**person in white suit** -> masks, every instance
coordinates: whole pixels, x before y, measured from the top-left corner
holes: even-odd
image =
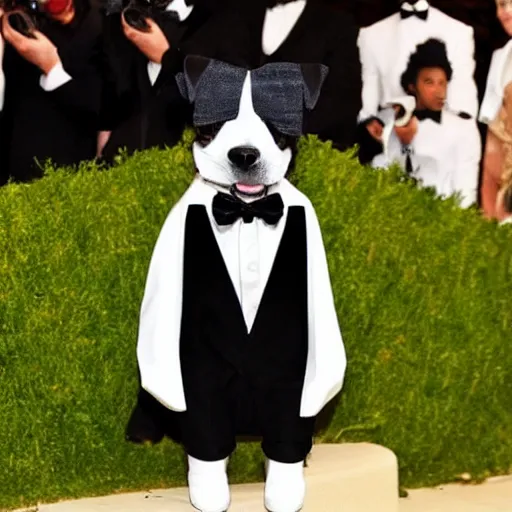
[[[488,125],[484,157],[481,194],[483,212],[486,217],[500,220],[509,214],[504,210],[502,199],[504,184],[512,179],[512,39],[510,39],[505,46],[495,51],[492,57],[487,79],[486,90],[479,114],[479,121]],[[512,37],[512,2],[508,1],[496,0],[497,16],[507,34]]]
[[[391,103],[402,105],[406,111],[411,109],[404,100],[412,99],[416,105],[409,123],[394,121],[386,123],[383,140],[383,152],[373,159],[373,167],[386,167],[395,162],[401,165],[415,179],[425,186],[434,188],[440,197],[449,197],[458,193],[461,197],[461,207],[468,207],[476,202],[481,151],[481,142],[475,119],[464,119],[444,107],[447,89],[453,74],[452,68],[446,54],[446,46],[441,40],[430,39],[418,46],[416,52],[412,54],[401,80],[403,90],[412,96],[395,99]],[[392,129],[387,129],[391,123]]]
[[[448,57],[453,69],[453,76],[447,92],[446,107],[454,113],[466,118],[478,116],[478,94],[474,77],[475,65],[474,52],[475,46],[473,28],[445,14],[438,9],[429,5],[427,0],[401,1],[399,11],[380,21],[360,30],[358,42],[362,67],[362,106],[358,120],[374,139],[381,140],[383,124],[379,117],[380,108],[394,98],[403,94],[400,82],[401,74],[406,67],[409,56],[414,50],[416,46],[431,38],[440,39],[446,43]]]

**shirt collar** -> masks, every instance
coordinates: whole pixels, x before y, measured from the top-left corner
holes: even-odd
[[[414,112],[415,117],[420,121],[422,121],[428,119],[440,124],[442,120],[442,111],[435,111],[428,109],[416,109]]]
[[[209,197],[206,205],[205,205],[212,224],[218,232],[224,232],[228,231],[241,222],[241,218],[232,225],[222,226],[217,225],[213,216],[212,209],[212,201],[217,192],[230,194],[230,186],[226,186],[205,180],[196,170],[197,174],[196,179],[198,179],[203,185],[211,190],[211,197]],[[267,195],[274,193],[280,192],[280,183],[278,183],[268,187],[267,191]],[[282,220],[282,218],[277,225],[269,226],[270,229],[274,229],[279,225]],[[285,202],[285,213],[286,211],[286,200]],[[260,198],[259,197],[254,199],[256,200]]]

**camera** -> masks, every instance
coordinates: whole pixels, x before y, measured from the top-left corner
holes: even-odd
[[[171,0],[112,0],[107,3],[107,7],[106,11],[107,15],[118,13],[122,13],[127,23],[132,27],[140,31],[147,32],[151,29],[146,20],[146,18],[154,18],[156,13],[165,11]]]
[[[12,28],[26,37],[34,39],[36,37],[33,33],[38,27],[44,15],[41,6],[42,2],[39,0],[3,0],[0,4],[4,11],[4,15],[8,17],[9,24]]]
[[[413,96],[407,95],[409,96],[404,96],[395,98],[388,102],[384,107],[392,107],[395,111],[395,117],[394,126],[398,127],[402,127],[408,124],[413,114],[416,107],[416,101]]]

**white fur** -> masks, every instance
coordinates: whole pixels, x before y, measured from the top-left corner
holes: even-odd
[[[291,161],[292,153],[290,147],[282,150],[278,147],[267,126],[253,109],[250,72],[248,72],[244,84],[237,118],[224,124],[212,142],[203,148],[197,141],[193,146],[193,153],[196,166],[203,179],[228,187],[239,182],[255,185],[274,185],[283,179]],[[228,158],[229,150],[239,146],[252,146],[259,151],[261,156],[259,162],[252,171],[248,172],[236,168]]]
[[[166,8],[166,11],[173,11],[177,13],[179,17],[180,22],[186,20],[193,10],[195,6],[187,6],[184,0],[172,0]]]
[[[302,509],[305,497],[306,489],[306,485],[304,477],[304,462],[292,463],[282,463],[268,459],[266,471],[265,494],[264,499],[267,510],[274,512],[297,512]]]
[[[197,459],[188,455],[188,482],[190,502],[197,509],[202,512],[224,512],[228,510],[230,503],[230,493],[227,474],[226,472],[228,459],[210,462]]]

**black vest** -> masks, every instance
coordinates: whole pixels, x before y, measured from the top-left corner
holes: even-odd
[[[241,306],[213,231],[204,205],[192,205],[188,208],[185,230],[182,321],[181,325],[180,354],[183,380],[185,389],[194,388],[198,385],[202,388],[210,382],[224,381],[237,374],[247,378],[250,383],[259,387],[303,387],[308,349],[308,308],[306,220],[304,207],[294,206],[289,208],[286,224],[262,298],[251,331],[247,330]]]

